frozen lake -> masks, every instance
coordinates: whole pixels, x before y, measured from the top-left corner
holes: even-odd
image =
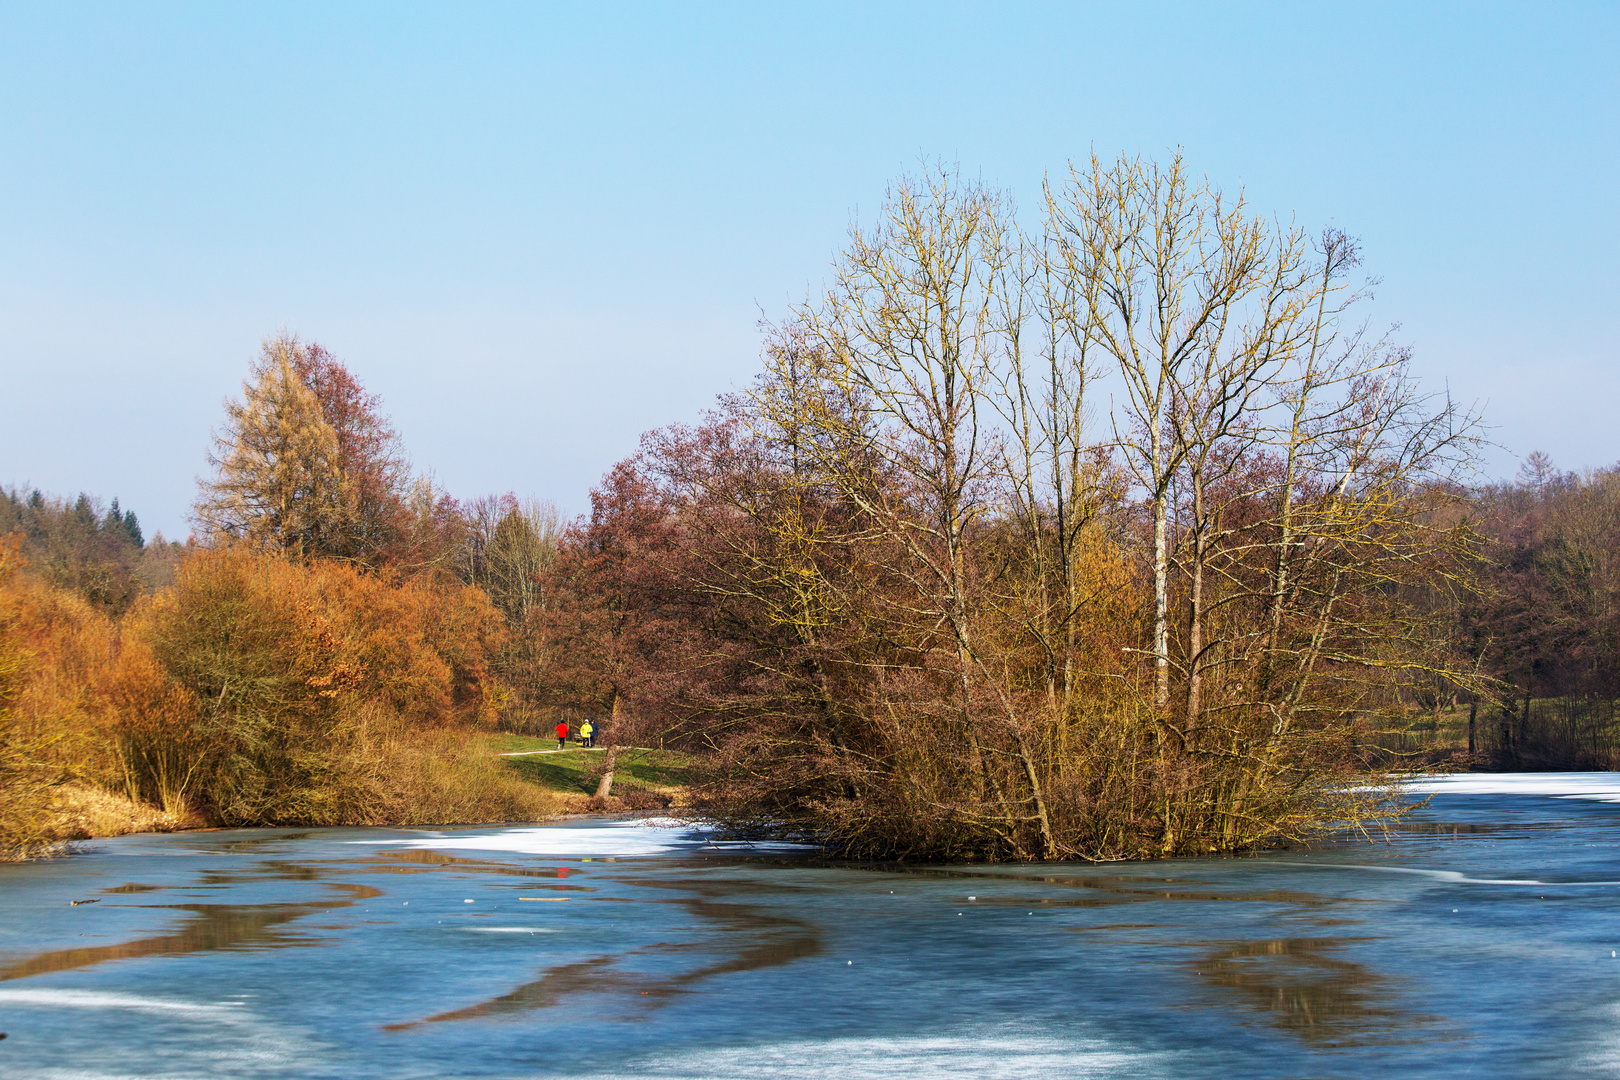
[[[1560,1077],[1620,1074],[1620,774],[1449,777],[1391,843],[1332,844],[1301,852],[1107,866],[866,867],[824,863],[803,852],[715,845],[678,827],[612,822],[435,833],[400,830],[249,830],[101,840],[70,859],[0,867],[0,1076],[31,1077],[876,1077]]]

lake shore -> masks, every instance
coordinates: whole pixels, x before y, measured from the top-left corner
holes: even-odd
[[[538,825],[583,817],[612,817],[688,806],[690,790],[686,780],[690,757],[653,748],[633,747],[618,749],[612,795],[599,799],[594,794],[609,748],[571,745],[559,752],[553,739],[500,733],[482,736],[481,757],[548,796],[549,812],[524,820]],[[213,822],[192,810],[167,811],[87,782],[69,782],[57,786],[45,811],[44,842],[0,857],[0,861],[18,861],[47,855],[72,842],[144,834],[206,831],[237,827]],[[441,821],[403,814],[396,820],[384,818],[355,824],[382,827],[458,827],[503,824],[515,820],[507,816],[447,816]],[[300,824],[284,821],[268,827]]]

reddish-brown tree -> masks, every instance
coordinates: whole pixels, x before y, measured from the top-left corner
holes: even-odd
[[[597,794],[605,797],[611,789],[615,747],[639,740],[662,740],[669,731],[669,713],[663,706],[686,675],[685,622],[672,610],[681,606],[683,544],[666,495],[648,480],[636,459],[618,465],[592,493],[592,516],[569,529],[543,580],[550,603],[537,614],[542,642],[542,681],[553,702],[593,712],[610,753]]]
[[[409,470],[398,435],[388,418],[380,412],[381,396],[369,392],[330,351],[315,342],[292,351],[292,364],[299,378],[315,393],[323,418],[336,435],[338,464],[344,477],[345,519],[332,549],[322,554],[374,566],[397,562],[406,556],[412,517],[406,503],[409,484]]]

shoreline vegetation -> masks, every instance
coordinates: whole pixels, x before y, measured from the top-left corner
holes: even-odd
[[[765,329],[759,375],[695,423],[658,429],[604,477],[579,521],[510,494],[461,501],[412,468],[381,405],[328,350],[284,331],[267,339],[218,426],[185,543],[145,536],[132,509],[16,488],[0,489],[0,849],[21,857],[75,836],[194,826],[468,824],[676,806],[736,827],[814,836],[849,857],[913,860],[1117,860],[1250,849],[1393,820],[1405,804],[1369,777],[1424,768],[1610,768],[1620,759],[1620,469],[1562,473],[1536,454],[1511,484],[1473,482],[1480,418],[1416,384],[1404,346],[1367,328],[1357,309],[1371,287],[1352,237],[1280,225],[1193,176],[1180,156],[1077,161],[1049,179],[1032,211],[940,164],[895,181],[874,221],[852,230],[824,288]],[[545,755],[557,723],[596,725],[601,748]]]

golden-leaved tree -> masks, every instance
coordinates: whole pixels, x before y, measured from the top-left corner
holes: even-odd
[[[341,547],[350,501],[348,480],[341,465],[337,433],[324,417],[317,396],[298,374],[301,345],[296,337],[285,334],[267,340],[243,385],[243,398],[226,402],[226,423],[214,435],[215,451],[209,456],[216,475],[202,482],[193,517],[205,534],[214,537],[239,538],[297,556],[318,556]]]

